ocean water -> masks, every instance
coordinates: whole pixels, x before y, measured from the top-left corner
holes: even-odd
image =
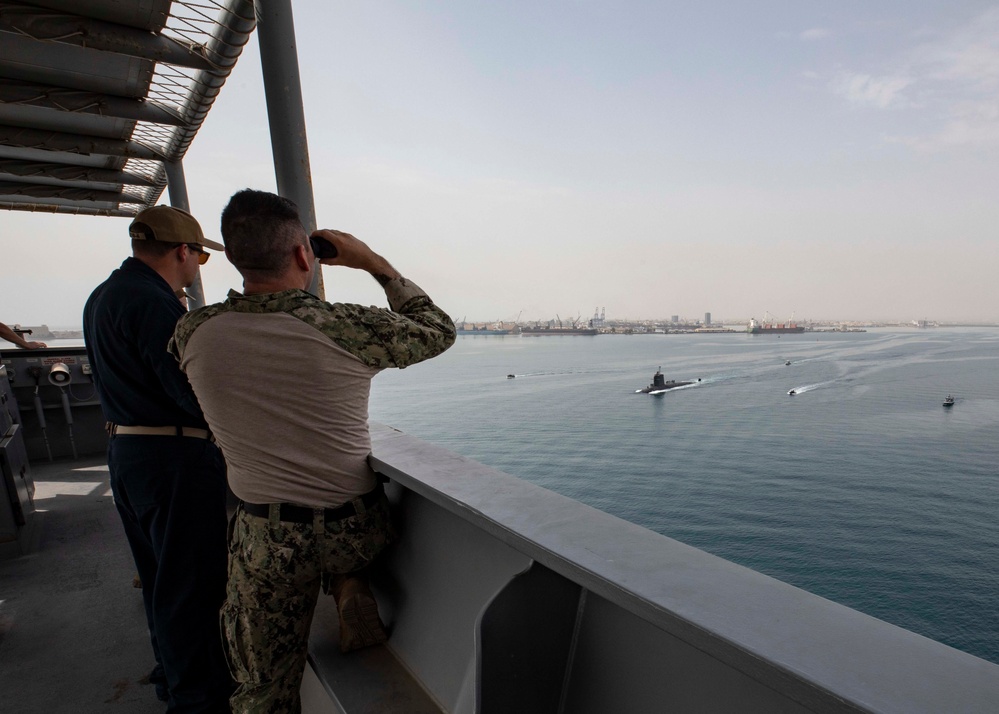
[[[627,520],[998,664],[999,660],[999,329],[949,328],[767,336],[738,334],[569,337],[459,337],[455,347],[434,361],[378,375],[372,388],[371,418]],[[658,396],[637,394],[660,364],[667,379],[696,381]],[[947,393],[958,398],[953,409],[941,407]]]

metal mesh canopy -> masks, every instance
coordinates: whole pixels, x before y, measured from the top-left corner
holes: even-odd
[[[165,162],[181,161],[253,30],[255,22],[252,0],[85,0],[37,0],[14,2],[0,1],[0,209],[129,217],[156,203],[167,184]]]

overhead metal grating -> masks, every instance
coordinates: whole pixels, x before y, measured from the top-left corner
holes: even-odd
[[[0,209],[115,216],[130,216],[157,202],[167,183],[165,163],[181,161],[255,27],[253,0],[86,0],[38,0],[11,2],[0,0]]]

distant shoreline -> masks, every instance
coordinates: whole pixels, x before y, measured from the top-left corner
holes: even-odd
[[[764,337],[770,334],[784,335],[835,334],[864,333],[870,329],[925,330],[965,328],[994,329],[999,328],[999,323],[935,323],[920,325],[908,323],[888,323],[850,324],[845,326],[841,323],[811,323],[801,332],[750,333],[745,326],[717,325],[706,326],[691,324],[665,324],[651,322],[632,322],[598,326],[598,335],[633,335],[656,334],[666,335],[689,334],[705,335],[714,334],[748,334]],[[506,331],[471,330],[460,332],[458,336],[471,337],[520,337],[520,325],[509,323],[502,323]],[[553,331],[542,336],[565,336]]]
[[[622,321],[598,327],[599,334],[746,334],[745,323],[722,322],[706,326],[694,323],[675,324],[668,321],[656,320]],[[999,322],[928,322],[919,326],[910,322],[850,321],[816,321],[805,324],[805,333],[831,333],[862,332],[872,328],[911,329],[984,328],[999,328]],[[82,327],[54,329],[44,325],[12,325],[16,329],[32,330],[30,338],[37,341],[60,339],[83,339]],[[501,324],[510,326],[512,337],[516,328],[524,325],[510,322],[470,321],[466,324]],[[465,336],[497,336],[481,331],[480,335],[465,333]]]
[[[82,328],[70,329],[50,329],[48,325],[22,325],[16,324],[11,327],[16,330],[26,330],[31,332],[23,336],[32,341],[43,341],[61,339],[83,339],[83,333]]]

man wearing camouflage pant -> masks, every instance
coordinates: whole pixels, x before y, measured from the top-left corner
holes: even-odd
[[[320,586],[336,598],[340,616],[341,648],[345,651],[385,641],[374,598],[363,580],[350,576],[370,562],[394,538],[384,495],[367,460],[370,452],[367,411],[370,381],[384,367],[402,368],[438,355],[454,343],[455,324],[417,287],[358,239],[336,231],[318,231],[313,235],[335,246],[337,256],[321,262],[367,271],[383,285],[391,309],[327,303],[307,293],[316,259],[293,202],[269,193],[246,190],[233,195],[221,218],[226,254],[244,278],[244,295],[188,313],[178,324],[171,348],[189,379],[227,462],[229,483],[241,502],[231,526],[229,580],[222,620],[231,667],[239,686],[231,701],[233,712],[297,712],[309,630]]]

